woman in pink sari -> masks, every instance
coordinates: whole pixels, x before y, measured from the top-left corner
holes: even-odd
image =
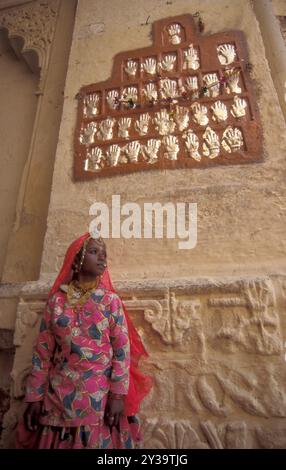
[[[152,386],[150,377],[143,375],[138,368],[138,363],[141,356],[148,357],[144,347],[128,315],[124,304],[113,288],[106,263],[106,248],[102,238],[93,238],[87,233],[70,244],[61,270],[49,294],[33,356],[31,373],[27,379],[25,400],[28,404],[23,420],[19,424],[17,430],[17,448],[61,448],[65,449],[86,448],[133,448],[140,445],[141,438],[137,414],[141,402]]]

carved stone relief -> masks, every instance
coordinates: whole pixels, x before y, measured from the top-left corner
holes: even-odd
[[[269,278],[247,278],[230,281],[180,282],[175,285],[166,281],[143,289],[130,288],[131,296],[126,289],[122,296],[138,331],[150,355],[149,360],[142,364],[144,370],[153,376],[154,388],[143,404],[141,420],[144,434],[144,448],[247,448],[282,447],[285,441],[283,434],[286,411],[286,378],[284,370],[283,339],[280,312],[286,300],[283,288],[286,284],[284,279],[273,281]],[[11,407],[4,417],[2,443],[9,440],[19,415],[26,377],[30,371],[32,346],[36,336],[40,318],[44,308],[47,289],[40,294],[41,286],[38,294],[27,288],[25,295],[20,295],[14,340],[16,353],[12,374]],[[156,415],[150,415],[155,408]],[[268,419],[268,427],[263,423]]]
[[[0,29],[4,28],[7,32],[12,46],[17,54],[22,54],[33,72],[37,72],[40,68],[42,77],[46,70],[48,63],[49,52],[55,30],[57,11],[58,13],[59,0],[43,1],[38,0],[24,5],[2,10],[0,10]],[[35,63],[32,52],[37,53],[38,63]]]

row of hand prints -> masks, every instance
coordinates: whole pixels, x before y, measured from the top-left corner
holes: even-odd
[[[164,78],[159,80],[158,83],[152,82],[146,83],[139,92],[138,86],[126,86],[121,93],[115,89],[106,91],[105,99],[109,110],[116,110],[120,109],[121,105],[126,109],[135,108],[139,102],[157,104],[158,100],[194,99],[200,98],[203,90],[203,96],[213,98],[217,97],[225,92],[229,94],[233,93],[238,94],[242,92],[240,84],[240,69],[231,68],[224,70],[224,77],[221,79],[217,73],[210,73],[203,75],[203,86],[200,91],[198,76],[188,76],[183,78],[177,79]],[[100,114],[101,106],[101,92],[95,92],[84,97],[84,118],[92,118]]]
[[[187,129],[190,123],[190,112],[192,121],[196,124],[202,126],[207,126],[211,120],[217,123],[222,123],[228,119],[230,114],[235,118],[240,118],[246,115],[247,103],[245,99],[235,96],[233,100],[229,103],[229,109],[223,101],[217,101],[208,107],[197,102],[193,103],[190,107],[190,111],[187,106],[175,106],[174,111],[169,112],[166,108],[154,113],[153,119],[149,112],[140,114],[138,118],[124,117],[117,119],[110,117],[104,120],[97,122],[93,121],[84,126],[79,138],[81,144],[87,146],[95,143],[96,140],[103,141],[119,138],[130,139],[130,130],[133,129],[141,136],[147,135],[150,131],[150,125],[154,125],[154,130],[163,136],[170,134],[177,130],[181,132]],[[115,128],[118,132],[114,135]]]
[[[180,143],[178,137],[174,135],[166,135],[161,139],[148,139],[145,145],[136,140],[122,146],[115,144],[109,146],[105,151],[101,148],[97,146],[89,149],[84,165],[84,171],[97,171],[107,166],[114,167],[120,164],[133,163],[137,163],[142,155],[142,160],[150,164],[157,163],[159,158],[159,151],[162,144],[163,148],[163,158],[170,160],[177,160],[180,149]],[[202,136],[203,141],[202,152],[200,150],[200,143],[199,138],[193,130],[189,130],[183,133],[184,144],[187,155],[197,161],[201,161],[202,155],[211,159],[218,157],[221,151],[221,147],[228,153],[234,153],[240,151],[244,146],[244,140],[240,128],[229,126],[224,130],[221,140],[218,134],[208,126]]]
[[[172,72],[177,70],[178,57],[175,51],[163,55],[163,59],[159,60],[157,58],[151,57],[144,58],[140,63],[140,59],[128,59],[123,65],[123,69],[129,77],[136,77],[139,71],[144,72],[149,75],[155,75],[162,72]],[[191,43],[188,48],[183,51],[183,70],[198,70],[200,67],[199,48],[195,46]],[[222,44],[217,47],[217,54],[220,65],[231,65],[237,58],[235,47],[233,44]]]
[[[217,46],[217,52],[218,58],[221,64],[227,65],[233,62],[236,58],[236,51],[234,45],[225,43]],[[173,45],[179,45],[183,40],[183,30],[180,24],[176,23],[171,24],[167,27],[169,43]],[[197,52],[188,50],[184,52],[186,62],[188,58],[191,62],[191,60],[195,62],[195,67],[197,66],[196,62],[198,61],[198,56]],[[192,68],[191,65],[190,61],[190,68]],[[193,47],[190,45],[190,49]]]

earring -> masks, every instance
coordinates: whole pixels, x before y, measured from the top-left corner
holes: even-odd
[[[84,260],[86,252],[87,247],[87,243],[89,239],[87,239],[83,246],[83,249],[81,259],[79,265],[79,271],[81,270]]]
[[[78,265],[76,264],[75,263],[72,267],[73,271],[76,273],[80,272],[79,271]]]

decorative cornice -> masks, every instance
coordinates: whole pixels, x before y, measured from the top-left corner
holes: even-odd
[[[193,277],[167,279],[148,279],[128,280],[120,281],[122,280],[113,281],[113,284],[116,289],[123,297],[133,295],[151,293],[164,293],[166,289],[174,289],[183,292],[186,290],[192,293],[202,293],[205,289],[212,290],[220,289],[223,291],[230,288],[232,292],[239,291],[246,281],[261,282],[271,279],[280,278],[286,280],[286,272],[274,272],[260,275],[227,276]],[[47,295],[53,284],[56,273],[48,279],[44,279],[36,281],[31,281],[20,283],[0,283],[0,299],[4,299],[21,297],[26,300],[47,299]]]

